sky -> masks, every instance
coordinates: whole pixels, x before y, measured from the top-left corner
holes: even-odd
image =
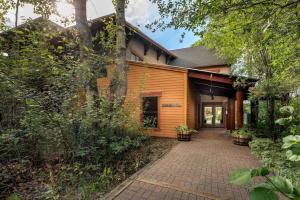
[[[176,30],[172,29],[168,29],[164,31],[157,31],[153,33],[151,30],[145,28],[145,25],[151,22],[159,17],[156,6],[147,0],[131,0],[126,10],[126,20],[136,26],[147,35],[159,43],[164,47],[170,50],[174,49],[190,47],[194,42],[198,40],[198,37],[194,36],[193,33],[185,31],[184,29]],[[112,4],[111,0],[88,0],[87,7],[87,11],[88,19],[93,19],[105,15],[110,14],[114,12],[114,8]],[[57,10],[62,17],[74,18],[74,9],[72,5],[66,3],[66,0],[60,0],[57,4]],[[33,13],[33,7],[30,5],[26,5],[20,8],[19,15],[19,23],[29,18],[34,18],[39,17]],[[11,10],[8,15],[9,22],[8,23],[13,26],[15,19],[13,10]],[[62,25],[60,22],[62,18],[53,15],[49,18],[53,21]],[[180,43],[180,37],[183,32],[187,33],[186,34],[184,40]]]

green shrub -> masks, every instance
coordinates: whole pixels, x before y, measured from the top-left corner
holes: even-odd
[[[283,143],[281,142],[274,143],[271,139],[261,138],[254,138],[249,144],[252,153],[259,158],[263,166],[267,167],[268,168],[277,175],[280,176],[290,179],[294,184],[299,185],[300,185],[300,170],[299,163],[287,160],[286,155],[286,150],[281,148]]]

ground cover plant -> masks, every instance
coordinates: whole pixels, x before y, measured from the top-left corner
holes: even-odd
[[[294,113],[294,107],[290,106],[283,106],[279,111],[283,116],[275,121],[277,125],[286,127],[282,130],[282,135],[287,135],[277,141],[274,141],[269,138],[255,138],[250,144],[251,152],[258,158],[259,158],[263,166],[262,168],[252,169],[239,169],[232,172],[230,176],[231,183],[238,185],[245,185],[249,184],[252,178],[259,176],[265,177],[266,182],[249,187],[250,192],[249,195],[250,200],[263,199],[267,198],[270,199],[279,199],[278,193],[289,199],[299,199],[300,197],[300,153],[300,135],[298,135],[299,122],[298,113]]]

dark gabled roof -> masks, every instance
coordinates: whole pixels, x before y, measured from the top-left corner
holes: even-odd
[[[170,65],[189,67],[194,68],[194,67],[198,67],[217,66],[228,65],[228,63],[223,59],[217,56],[216,53],[211,50],[208,49],[203,46],[196,46],[198,47],[193,47],[180,49],[172,50],[170,51],[173,53],[178,57],[169,63],[172,64]]]

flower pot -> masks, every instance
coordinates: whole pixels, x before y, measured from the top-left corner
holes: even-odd
[[[248,145],[251,140],[251,137],[234,136],[233,137],[233,143],[237,145],[245,146],[249,146]]]
[[[190,141],[191,139],[191,133],[187,134],[182,134],[178,133],[177,136],[178,141]]]

